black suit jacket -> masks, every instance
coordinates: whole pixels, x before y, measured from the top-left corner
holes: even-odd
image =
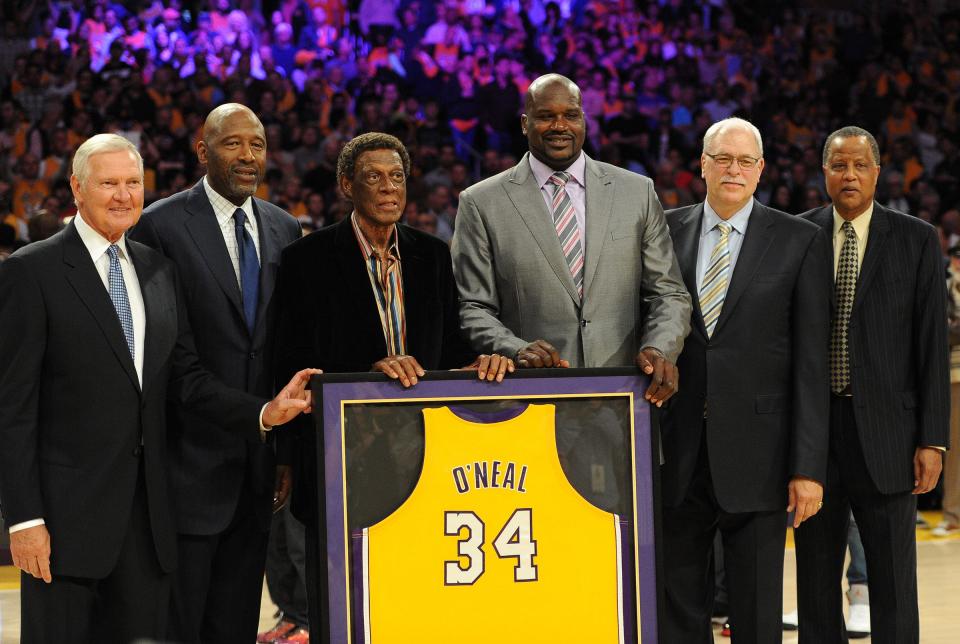
[[[142,389],[116,311],[74,224],[49,239],[26,247],[0,265],[0,470],[0,501],[6,526],[43,517],[51,534],[53,574],[102,579],[114,568],[128,526],[141,449],[153,540],[161,567],[169,572],[176,563],[176,540],[168,487],[168,447],[166,442],[165,407],[168,393],[253,442],[260,442],[257,421],[261,400],[222,386],[199,368],[182,303],[178,297],[174,267],[158,253],[129,239],[127,245],[141,288],[146,317]]]
[[[786,508],[787,481],[796,474],[824,482],[826,477],[829,398],[828,350],[830,313],[827,239],[814,225],[755,202],[720,315],[712,337],[708,339],[699,305],[696,269],[704,204],[669,211],[666,216],[683,277],[693,300],[692,328],[679,358],[680,388],[662,416],[664,459],[662,474],[664,504],[672,507],[682,501],[695,470],[704,431],[714,489],[719,505],[728,512],[769,511]]]
[[[939,242],[935,229],[921,220],[875,203],[848,329],[848,338],[854,411],[867,468],[878,490],[886,495],[914,488],[913,455],[918,446],[949,446],[949,353],[946,331],[946,286]],[[829,205],[800,215],[823,229],[830,240],[833,236],[833,206]],[[832,248],[828,268],[833,276]]]
[[[349,218],[315,232],[292,244],[283,251],[278,289],[280,316],[278,331],[278,376],[281,382],[309,364],[330,372],[368,372],[373,364],[388,354],[377,307],[359,245]],[[402,224],[397,225],[403,284],[406,322],[406,350],[427,370],[459,368],[469,364],[475,356],[461,337],[457,294],[449,248],[441,240]],[[312,468],[314,450],[312,418],[296,420],[302,442],[296,451],[303,457],[294,492],[293,511],[303,519],[313,516],[317,483]]]
[[[268,400],[274,391],[273,360],[275,309],[273,297],[281,249],[301,235],[298,222],[284,210],[258,198],[252,203],[258,226],[261,266],[257,317],[252,337],[244,319],[240,288],[217,220],[201,181],[191,188],[148,206],[130,237],[159,250],[177,266],[201,364],[225,384]],[[261,529],[269,528],[276,467],[273,431],[270,443],[247,444],[221,424],[204,419],[175,403],[169,410],[173,490],[180,533],[210,536],[226,529],[232,519],[247,475],[257,498],[256,510]]]

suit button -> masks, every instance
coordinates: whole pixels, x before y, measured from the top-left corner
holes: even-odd
[[[143,450],[142,446],[139,445],[132,450],[132,454],[134,457],[138,457],[142,454]]]

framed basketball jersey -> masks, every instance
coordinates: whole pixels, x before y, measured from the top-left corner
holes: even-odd
[[[319,543],[315,578],[308,580],[314,638],[328,643],[363,644],[530,642],[655,643],[659,591],[655,493],[659,450],[644,397],[647,378],[630,369],[518,371],[500,383],[479,382],[474,374],[461,372],[428,373],[416,386],[406,389],[378,374],[341,374],[317,377],[313,385],[318,440]]]

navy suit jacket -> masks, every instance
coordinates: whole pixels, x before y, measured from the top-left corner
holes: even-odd
[[[874,204],[865,253],[857,283],[848,334],[854,412],[866,464],[875,485],[883,494],[902,492],[914,488],[913,455],[918,446],[949,446],[949,351],[947,342],[945,273],[936,229],[920,219]],[[823,229],[830,240],[833,236],[833,206],[829,205],[800,215]],[[832,250],[828,267],[833,275]]]
[[[169,493],[169,458],[164,408],[169,395],[205,418],[214,418],[239,441],[260,443],[257,421],[261,399],[223,386],[200,368],[172,264],[150,248],[128,239],[127,246],[141,288],[146,318],[142,388],[139,382],[114,305],[73,223],[49,239],[23,248],[0,265],[0,455],[0,501],[6,526],[43,517],[51,536],[53,574],[102,579],[115,567],[126,534],[141,458],[154,546],[161,568],[170,572],[176,562],[176,533]]]
[[[130,236],[156,249],[175,263],[180,276],[186,307],[195,336],[196,346],[202,364],[225,384],[261,397],[266,401],[274,393],[273,358],[275,316],[274,293],[281,249],[301,236],[298,222],[282,209],[255,197],[253,207],[258,225],[261,267],[257,316],[252,336],[245,322],[240,289],[217,219],[201,181],[190,189],[151,204]],[[225,530],[232,519],[247,476],[253,488],[259,525],[265,530],[269,528],[276,467],[275,433],[267,444],[247,444],[218,423],[209,421],[174,403],[169,411],[173,487],[180,533],[208,536]]]
[[[728,512],[772,511],[786,508],[788,480],[798,474],[825,483],[827,462],[829,394],[828,352],[830,308],[826,267],[829,255],[826,238],[814,225],[755,201],[745,236],[714,333],[708,339],[699,304],[696,273],[703,204],[668,211],[667,219],[683,278],[693,300],[691,330],[677,363],[680,374],[680,389],[666,407],[661,422],[665,462],[661,469],[664,504],[673,507],[682,501],[693,476],[704,439],[717,501]]]

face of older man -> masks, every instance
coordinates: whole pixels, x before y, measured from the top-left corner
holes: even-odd
[[[71,186],[79,214],[90,226],[111,243],[115,242],[138,221],[142,212],[144,199],[143,179],[138,162],[133,153],[124,150],[95,154],[88,159],[88,175],[81,185],[76,176],[71,177]]]
[[[880,167],[875,160],[868,140],[865,136],[835,137],[831,142],[827,152],[827,161],[823,168],[827,192],[841,217],[851,220],[865,211],[873,200],[880,171]]]
[[[764,166],[763,160],[754,135],[746,129],[735,127],[728,127],[715,136],[701,156],[702,175],[707,185],[707,201],[722,219],[729,218],[742,208],[754,194]]]
[[[401,157],[397,151],[389,149],[363,151],[356,159],[354,177],[350,178],[345,176],[341,177],[341,188],[346,196],[353,202],[355,211],[363,224],[376,228],[387,228],[399,221],[406,204],[406,177]]]
[[[255,115],[248,110],[235,110],[224,117],[209,135],[205,132],[204,140],[200,141],[197,147],[198,159],[207,166],[207,178],[212,188],[219,194],[238,206],[255,193],[265,174],[266,166],[267,142],[263,126]]]

